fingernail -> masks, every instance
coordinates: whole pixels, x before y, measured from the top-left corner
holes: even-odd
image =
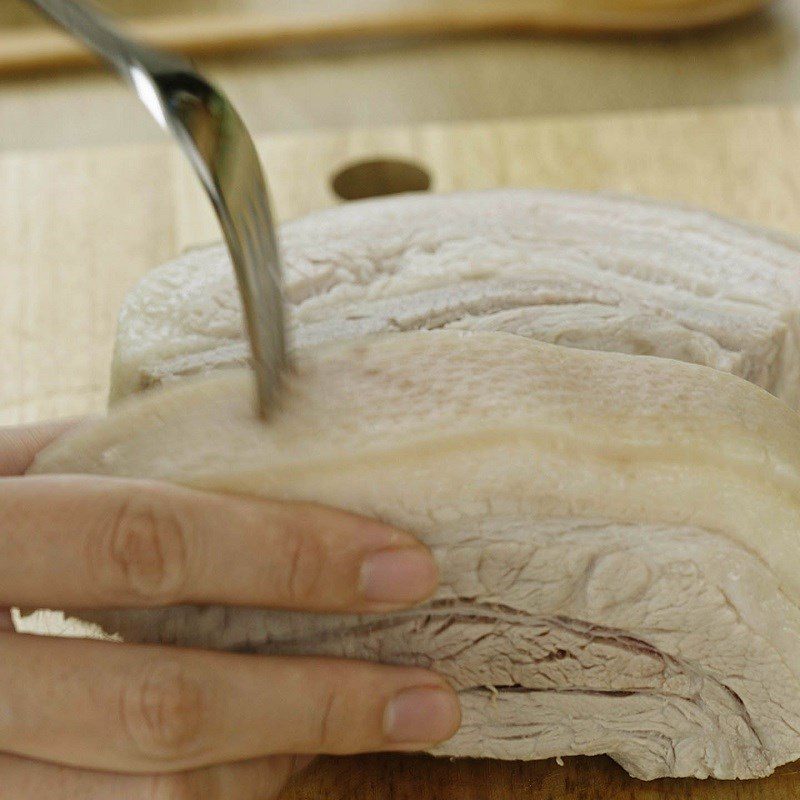
[[[386,707],[383,720],[385,736],[389,741],[400,744],[431,744],[449,739],[455,732],[460,722],[460,709],[456,695],[452,692],[436,687],[417,687],[402,691],[391,700]]]
[[[378,551],[366,557],[361,568],[361,590],[364,597],[368,601],[384,603],[410,603],[424,599],[432,593],[438,582],[438,569],[431,553],[422,547],[409,547],[405,548]]]

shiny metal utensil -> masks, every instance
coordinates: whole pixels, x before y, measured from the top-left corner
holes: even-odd
[[[161,127],[173,134],[196,171],[216,211],[235,270],[251,346],[261,415],[265,417],[275,406],[288,362],[282,290],[282,268],[265,180],[253,142],[238,114],[225,96],[210,84],[183,58],[151,49],[124,37],[99,13],[74,0],[27,0],[99,55],[132,85],[141,100]]]

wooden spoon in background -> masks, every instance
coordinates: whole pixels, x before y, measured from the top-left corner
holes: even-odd
[[[153,45],[197,57],[258,47],[326,44],[369,39],[502,33],[549,33],[585,35],[659,33],[704,27],[748,14],[768,4],[769,0],[207,0],[191,2],[187,0],[119,0],[115,3],[108,0],[100,4],[112,11],[126,12],[130,32]],[[9,24],[0,15],[0,75],[39,70],[93,65],[94,58],[62,33],[43,24],[25,24],[26,16],[12,7]]]

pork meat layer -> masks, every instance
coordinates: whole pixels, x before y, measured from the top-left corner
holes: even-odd
[[[321,653],[435,667],[449,677],[460,692],[466,718],[461,732],[435,752],[445,755],[530,759],[558,755],[608,753],[637,777],[684,776],[752,779],[800,756],[800,418],[784,402],[737,376],[676,360],[566,349],[498,332],[436,331],[387,335],[308,348],[299,354],[284,408],[267,426],[255,420],[251,375],[241,368],[186,380],[124,400],[108,419],[76,431],[40,454],[32,470],[151,477],[200,488],[326,503],[376,517],[418,533],[435,551],[444,577],[436,598],[421,608],[384,616],[334,616],[209,607],[87,613],[87,618],[128,639],[272,653]]]
[[[509,190],[447,196],[423,195],[341,206],[286,225],[281,231],[294,340],[298,348],[375,333],[443,329],[507,332],[573,348],[658,356],[696,363],[735,374],[761,386],[795,407],[800,406],[800,252],[796,242],[703,212],[623,198],[541,191]],[[196,250],[148,275],[128,298],[121,316],[112,386],[113,400],[166,380],[248,360],[233,272],[223,247]]]

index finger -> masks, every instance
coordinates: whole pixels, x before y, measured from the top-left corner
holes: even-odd
[[[258,606],[315,611],[382,611],[421,602],[434,592],[439,574],[431,552],[413,536],[388,525],[337,510],[314,505],[209,493],[156,482],[75,475],[7,478],[0,483],[0,605],[45,606],[67,609],[168,606],[187,603]]]

